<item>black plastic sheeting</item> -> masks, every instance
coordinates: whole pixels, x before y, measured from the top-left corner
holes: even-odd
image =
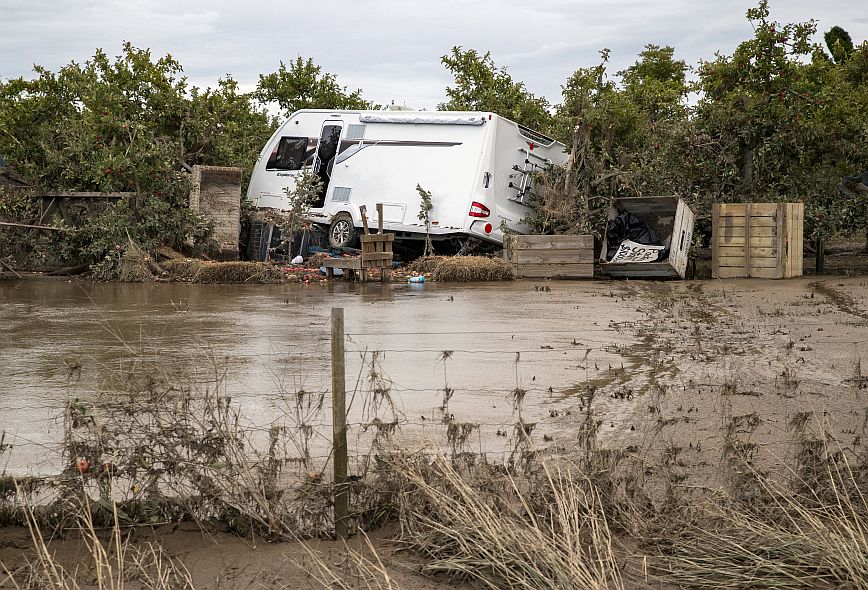
[[[664,246],[653,230],[646,223],[642,221],[634,214],[624,211],[608,221],[606,233],[607,245],[607,260],[611,260],[616,254],[621,243],[625,240],[630,240],[637,243],[654,246]],[[658,256],[657,261],[666,260],[669,254],[669,248],[663,248]]]

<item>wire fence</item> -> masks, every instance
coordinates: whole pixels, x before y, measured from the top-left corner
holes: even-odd
[[[792,353],[793,359],[778,360],[749,376],[736,370],[715,380],[695,375],[685,379],[684,372],[662,379],[650,358],[660,351],[636,341],[634,334],[660,321],[611,322],[606,328],[525,331],[552,343],[532,348],[525,344],[510,350],[503,340],[487,347],[445,349],[424,344],[434,337],[462,335],[480,336],[478,332],[440,330],[404,332],[358,331],[345,334],[352,396],[348,406],[348,427],[363,431],[376,419],[382,419],[428,442],[440,438],[451,422],[474,425],[483,435],[478,447],[483,451],[504,449],[499,433],[510,432],[518,419],[531,420],[542,430],[562,431],[569,429],[568,415],[581,409],[581,399],[592,388],[598,392],[595,416],[614,430],[649,421],[641,413],[639,398],[647,397],[651,387],[664,385],[682,397],[701,394],[703,389],[741,399],[753,398],[751,403],[768,416],[785,417],[804,402],[789,403],[795,394],[786,389],[836,388],[857,393],[867,386],[859,365],[867,339],[814,339],[809,342],[810,349],[855,350],[853,360],[841,359],[842,365],[853,364],[852,370],[836,369],[837,376],[830,379],[828,367],[788,374],[799,369],[798,355],[803,345],[788,341],[786,334],[771,334],[762,328],[780,327],[782,323],[750,323],[751,330],[781,339],[781,351]],[[329,397],[326,368],[322,366],[310,389],[283,385],[276,390],[260,389],[236,392],[232,397],[243,407],[254,402],[260,406],[244,425],[252,432],[267,433],[275,423],[288,428],[312,428],[325,445],[330,440]],[[49,399],[37,404],[23,397],[6,403],[6,415],[25,416],[27,426],[63,428],[64,404]],[[291,415],[278,408],[299,391],[320,399],[320,419],[294,424]],[[40,455],[34,449],[49,450],[53,444],[6,426],[6,444],[26,455]],[[288,351],[275,350],[248,356],[264,363],[310,358],[296,349]],[[703,350],[703,343],[687,333],[665,353],[674,355]],[[389,417],[367,415],[377,396],[388,398]],[[410,336],[421,345],[410,347],[376,346],[376,342]],[[840,325],[840,321],[800,322],[800,329]],[[8,378],[45,374],[37,369],[12,372]],[[485,341],[494,336],[513,336],[513,331],[496,330],[483,333]],[[833,402],[824,411],[833,415],[847,412]],[[321,343],[306,347],[321,356],[323,351]],[[74,370],[66,376],[74,393]],[[720,348],[720,341],[704,345]],[[637,363],[636,354],[647,357]],[[261,406],[272,404],[266,412]]]

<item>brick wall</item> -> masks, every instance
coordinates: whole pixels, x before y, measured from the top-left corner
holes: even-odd
[[[241,168],[233,167],[201,166],[196,164],[193,168],[193,186],[190,196],[190,208],[212,220],[214,224],[214,234],[220,246],[219,259],[224,260],[238,260],[238,242],[240,230],[240,212],[242,173]]]

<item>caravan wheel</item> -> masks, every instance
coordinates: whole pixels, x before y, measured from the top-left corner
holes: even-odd
[[[329,243],[331,247],[335,248],[354,247],[358,239],[358,232],[354,225],[350,215],[343,213],[333,217],[329,230]]]

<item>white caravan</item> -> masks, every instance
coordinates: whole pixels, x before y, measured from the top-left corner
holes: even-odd
[[[258,209],[288,210],[285,189],[293,187],[299,171],[310,166],[323,181],[324,189],[310,211],[310,220],[327,227],[331,246],[352,246],[362,225],[360,206],[365,205],[370,226],[378,225],[376,203],[383,203],[383,226],[399,239],[425,238],[425,224],[418,219],[421,202],[417,184],[431,193],[433,208],[428,215],[432,240],[457,239],[464,245],[476,240],[502,244],[503,226],[518,234],[529,230],[521,221],[533,213],[532,174],[552,164],[563,164],[567,157],[564,144],[489,112],[361,111],[301,110],[290,116],[273,135],[260,154],[251,178],[246,198]]]

